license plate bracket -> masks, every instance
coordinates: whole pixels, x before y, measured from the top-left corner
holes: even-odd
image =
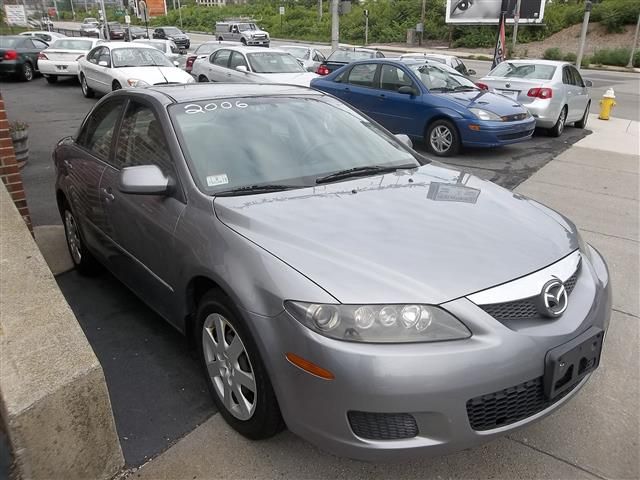
[[[544,392],[547,399],[552,399],[571,389],[586,376],[598,368],[600,360],[604,335],[604,331],[597,327],[591,327],[584,333],[570,341],[547,352],[545,359]]]
[[[501,90],[500,92],[502,95],[507,97],[513,100],[517,100],[518,95],[518,91],[505,90]]]

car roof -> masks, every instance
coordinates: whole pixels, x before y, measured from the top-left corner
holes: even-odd
[[[544,65],[559,66],[568,65],[571,63],[564,61],[547,60],[541,59],[521,59],[517,60],[505,60],[506,63],[515,64],[537,64]]]
[[[249,84],[243,83],[197,83],[194,84],[153,86],[142,89],[127,89],[126,92],[143,92],[159,94],[166,98],[166,103],[178,103],[239,97],[264,97],[279,96],[283,97],[299,95],[324,96],[322,92],[306,87],[291,85],[271,83],[253,83]]]
[[[152,48],[145,44],[138,42],[139,43],[129,42],[117,42],[105,42],[100,44],[100,46],[105,46],[111,49],[128,48],[148,48],[146,49]]]
[[[375,49],[364,48],[354,47],[339,47],[338,49],[334,51],[342,51],[357,52],[377,53],[379,50]]]
[[[94,37],[58,37],[60,38],[55,38],[56,41],[61,40],[79,40],[92,41],[96,42],[97,41],[101,41],[101,39]]]
[[[241,44],[238,46],[228,46],[227,49],[237,51],[241,53],[248,53],[263,52],[261,53],[270,52],[287,53],[289,52],[284,52],[275,48],[269,48],[267,49],[263,47],[258,47],[242,46]]]

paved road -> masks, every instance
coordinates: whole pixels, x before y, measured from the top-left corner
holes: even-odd
[[[92,278],[81,278],[74,271],[57,277],[60,287],[76,315],[104,369],[112,401],[119,434],[128,465],[140,465],[194,428],[215,412],[196,362],[182,337],[139,301],[108,273]],[[36,226],[60,224],[53,187],[54,177],[51,153],[59,138],[74,134],[85,115],[96,101],[84,98],[76,81],[64,81],[49,86],[41,77],[29,83],[7,82],[0,84],[10,119],[27,121],[30,125],[30,161],[22,172],[33,221]],[[585,135],[586,131],[568,128],[561,139],[553,139],[542,134],[527,142],[501,149],[465,151],[462,155],[446,160],[450,164],[492,180],[508,188],[515,187],[553,158]]]

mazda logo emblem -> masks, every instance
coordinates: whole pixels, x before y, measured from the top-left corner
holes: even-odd
[[[564,283],[557,278],[554,278],[546,283],[545,283],[539,296],[538,309],[542,315],[553,318],[561,316],[567,308],[568,304],[568,295]]]

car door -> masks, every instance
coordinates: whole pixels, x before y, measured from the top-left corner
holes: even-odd
[[[574,91],[576,110],[573,117],[572,115],[572,120],[580,120],[583,116],[589,102],[589,91],[579,71],[573,66],[569,66],[572,77],[572,86]]]
[[[568,108],[566,121],[569,122],[581,117],[584,107],[581,107],[582,103],[580,98],[581,90],[575,83],[576,81],[569,65],[564,65],[562,73],[563,87],[565,91],[566,104]]]
[[[109,256],[109,244],[106,237],[108,231],[100,199],[99,187],[101,178],[106,166],[112,157],[115,131],[121,118],[125,102],[121,99],[111,99],[93,110],[85,120],[76,139],[70,154],[66,156],[62,164],[68,183],[69,202],[80,223],[85,240],[91,249],[107,260]]]
[[[226,82],[230,76],[228,68],[231,55],[231,50],[225,49],[219,49],[210,56],[207,75],[210,82]]]
[[[159,116],[152,105],[142,101],[132,100],[128,103],[118,136],[113,165],[107,166],[100,181],[101,204],[104,210],[112,240],[117,250],[111,261],[113,272],[137,294],[163,316],[170,318],[174,293],[174,279],[178,268],[176,264],[174,231],[180,216],[186,206],[182,190],[168,146],[167,137],[169,130],[162,127]],[[118,188],[121,169],[140,165],[156,165],[176,183],[171,195],[138,195],[122,193]]]
[[[229,61],[227,77],[227,82],[242,83],[251,82],[251,78],[250,78],[248,73],[250,69],[249,65],[245,57],[242,53],[236,51],[232,51],[231,56]],[[248,70],[245,72],[237,70],[237,67],[244,67]]]
[[[97,58],[97,64],[95,67],[95,76],[97,85],[96,89],[105,93],[112,91],[112,82],[113,78],[111,53],[109,47],[102,47]]]
[[[20,46],[21,54],[27,57],[34,68],[37,69],[37,61],[39,52],[47,47],[46,43],[32,37],[22,39]]]
[[[96,69],[100,52],[103,47],[96,47],[88,53],[86,57],[86,61],[80,63],[82,73],[84,74],[88,87],[95,89],[97,85],[96,76]]]
[[[378,64],[372,63],[364,63],[354,65],[347,74],[346,81],[343,89],[338,96],[342,98],[352,105],[366,114],[371,115],[378,100],[377,96],[379,92],[375,87],[377,83]]]
[[[377,100],[373,105],[370,116],[394,133],[401,133],[416,137],[422,137],[421,129],[424,123],[419,119],[424,118],[424,106],[421,100],[421,91],[409,72],[397,66],[388,64],[381,64],[379,75],[379,83],[376,94]],[[410,87],[415,93],[411,95],[397,91],[403,87]]]
[[[241,36],[238,25],[236,24],[231,24],[230,27],[230,35],[231,40],[235,41],[239,41],[241,37]]]

